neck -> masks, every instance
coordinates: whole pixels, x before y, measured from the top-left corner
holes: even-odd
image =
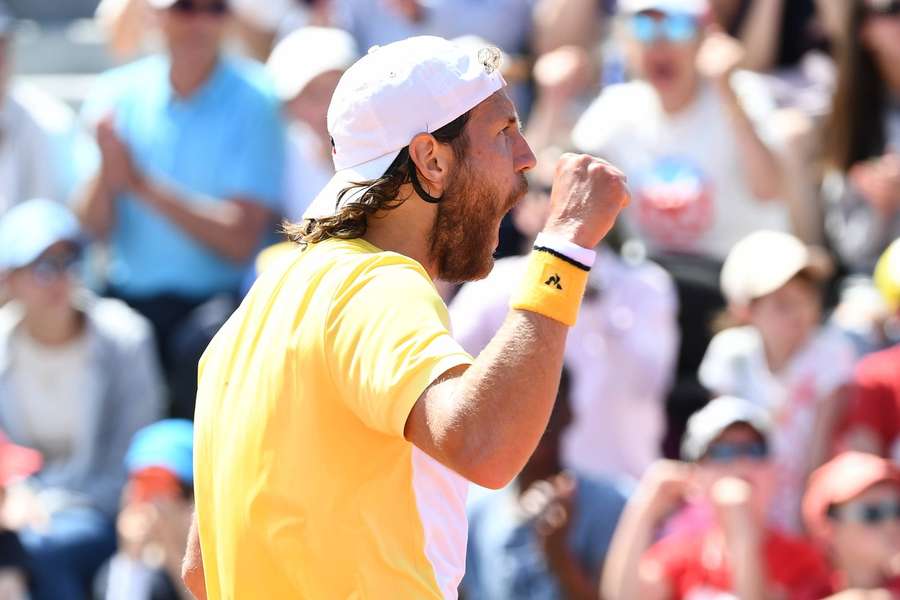
[[[664,91],[658,91],[660,102],[664,112],[669,115],[677,114],[687,108],[694,100],[699,90],[699,80],[695,75],[690,80]]]
[[[193,56],[187,57],[177,57],[173,55],[171,64],[170,81],[174,90],[179,97],[186,98],[194,94],[210,77],[218,61],[218,54],[214,54],[202,58]]]
[[[79,334],[82,328],[82,322],[79,314],[74,308],[69,307],[61,311],[49,311],[45,314],[27,313],[23,320],[23,325],[28,334],[38,343],[49,346],[56,346],[63,345],[75,339]]]
[[[787,344],[775,345],[764,339],[763,342],[766,359],[769,369],[773,373],[778,373],[786,367],[798,348]]]
[[[434,218],[427,218],[421,213],[425,211],[436,212],[437,208],[424,202],[415,194],[410,185],[402,186],[398,197],[407,199],[399,206],[369,219],[366,233],[362,238],[380,249],[399,253],[420,263],[433,280],[438,279],[438,266],[430,255],[430,243]]]

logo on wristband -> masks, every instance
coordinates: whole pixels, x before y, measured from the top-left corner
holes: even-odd
[[[561,285],[561,277],[555,273],[544,282],[544,284],[552,287],[555,286],[559,290],[563,289]]]

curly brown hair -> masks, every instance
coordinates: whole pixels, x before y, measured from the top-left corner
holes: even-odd
[[[289,239],[303,246],[316,243],[330,238],[356,239],[366,234],[369,217],[380,211],[390,210],[399,206],[407,199],[399,196],[401,186],[411,182],[411,169],[415,168],[407,147],[402,149],[383,176],[373,180],[354,183],[340,192],[336,200],[337,205],[349,194],[355,198],[341,207],[335,215],[316,219],[305,219],[297,223],[284,222],[282,229]],[[450,145],[458,162],[463,160],[467,145],[465,129],[472,111],[468,111],[448,124],[431,133],[438,142]]]

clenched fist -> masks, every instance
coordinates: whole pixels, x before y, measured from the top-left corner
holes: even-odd
[[[610,164],[593,156],[568,153],[560,156],[552,185],[550,215],[543,232],[559,236],[585,248],[594,248],[612,228],[619,213],[630,201],[625,174]]]

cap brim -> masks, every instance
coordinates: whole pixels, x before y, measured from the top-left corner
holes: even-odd
[[[339,196],[342,191],[356,184],[377,179],[384,174],[396,158],[400,151],[398,150],[356,166],[339,170],[319,193],[304,213],[301,219],[318,219],[335,215],[341,207],[354,200],[363,190],[356,191],[345,195],[339,202]]]

